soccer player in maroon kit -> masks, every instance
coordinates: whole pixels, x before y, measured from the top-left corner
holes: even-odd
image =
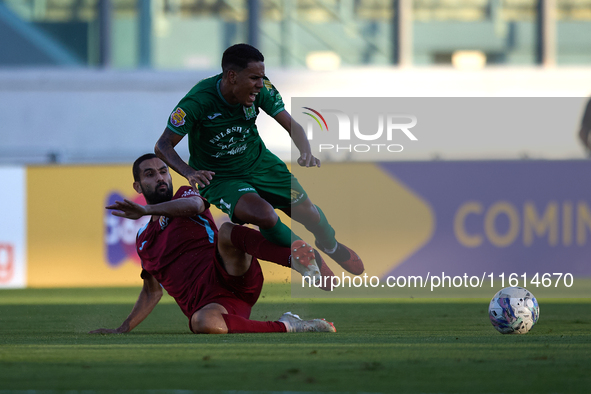
[[[313,249],[302,241],[295,241],[291,248],[278,246],[265,239],[259,232],[243,226],[224,223],[218,231],[210,212],[208,203],[190,186],[182,186],[173,197],[172,181],[167,165],[153,154],[146,154],[137,159],[133,167],[135,191],[144,195],[147,205],[143,206],[126,199],[105,208],[113,210],[114,215],[135,220],[147,215],[152,215],[150,222],[138,232],[136,242],[137,250],[142,262],[143,288],[131,313],[118,329],[97,329],[90,333],[125,333],[131,331],[148,316],[162,297],[162,287],[173,297],[189,320],[189,327],[195,333],[221,334],[226,333],[298,332],[312,331],[335,332],[334,325],[322,319],[305,321],[288,312],[276,321],[249,321],[252,306],[256,303],[262,288],[263,276],[258,258],[289,267],[293,264],[300,273],[320,276]]]

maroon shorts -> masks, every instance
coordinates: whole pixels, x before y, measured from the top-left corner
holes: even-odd
[[[228,312],[228,314],[237,315],[247,319],[250,317],[251,309],[257,301],[260,295],[263,285],[264,279],[261,267],[257,259],[253,256],[249,270],[243,275],[239,277],[233,276],[227,273],[222,263],[222,259],[218,252],[216,246],[216,252],[214,256],[210,278],[203,295],[189,317],[189,326],[192,332],[191,321],[192,315],[199,310],[209,304],[216,303],[222,305]]]

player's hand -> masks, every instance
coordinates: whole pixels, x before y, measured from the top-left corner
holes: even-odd
[[[125,198],[124,201],[117,201],[113,204],[106,207],[106,209],[114,210],[111,213],[115,216],[136,220],[148,214],[145,206],[136,203]]]
[[[321,163],[319,159],[315,157],[310,153],[302,153],[300,157],[298,158],[297,162],[300,166],[305,167],[320,167]]]
[[[198,192],[198,187],[203,187],[209,185],[212,179],[216,172],[205,170],[195,170],[186,177],[193,189]]]

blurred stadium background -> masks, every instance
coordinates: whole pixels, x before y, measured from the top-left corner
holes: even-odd
[[[200,79],[218,73],[223,49],[237,42],[250,42],[264,53],[267,73],[290,107],[291,97],[560,97],[579,98],[566,118],[561,138],[534,144],[530,141],[544,139],[536,130],[525,130],[499,151],[486,144],[461,146],[457,149],[419,149],[411,160],[541,159],[564,160],[585,159],[585,153],[576,137],[587,98],[591,93],[591,0],[0,0],[0,171],[9,189],[0,198],[3,219],[12,225],[0,228],[0,287],[28,287],[122,285],[139,284],[138,266],[133,263],[134,226],[110,222],[102,208],[111,196],[132,196],[129,165],[137,156],[153,149],[169,114],[181,97]],[[290,158],[290,139],[270,118],[261,115],[258,127],[268,147],[288,162]],[[179,144],[181,156],[188,158],[186,143]],[[549,229],[542,226],[537,237],[545,238]],[[580,253],[588,253],[587,238],[580,247]],[[399,262],[409,255],[395,257]]]

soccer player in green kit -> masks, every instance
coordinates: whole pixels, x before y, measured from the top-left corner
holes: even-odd
[[[289,227],[282,223],[274,209],[279,209],[303,224],[315,236],[316,246],[349,272],[358,276],[364,269],[363,263],[356,253],[336,240],[334,230],[330,225],[321,209],[313,204],[302,187],[280,159],[268,151],[259,135],[255,122],[260,108],[276,120],[290,135],[300,153],[298,165],[308,167],[320,166],[320,161],[312,155],[310,145],[304,130],[286,111],[280,94],[265,75],[264,56],[255,48],[246,44],[238,44],[227,48],[222,57],[222,73],[202,80],[190,90],[170,115],[167,126],[155,147],[156,155],[180,174],[211,203],[227,213],[233,222],[255,224],[267,240],[282,246],[290,246],[294,235]],[[188,134],[190,155],[189,164],[185,163],[173,148]],[[321,261],[320,254],[317,262],[323,275],[331,272]]]

